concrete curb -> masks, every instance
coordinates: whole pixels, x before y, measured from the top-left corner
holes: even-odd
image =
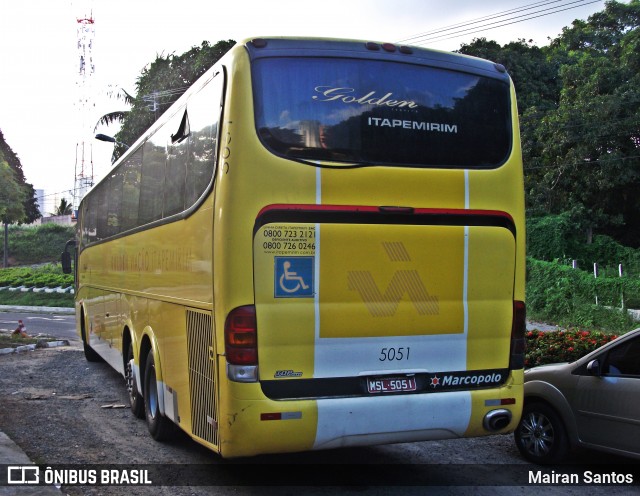
[[[54,348],[64,346],[69,346],[70,344],[68,340],[56,340],[58,341],[45,342],[34,344],[25,345],[14,348],[4,348],[0,349],[0,355],[4,355],[16,353],[20,353],[28,351],[33,351],[38,348]]]
[[[0,464],[6,465],[29,466],[34,464],[22,449],[11,440],[4,432],[0,431]],[[31,495],[46,496],[44,495],[59,496],[63,494],[61,490],[53,486],[46,486],[36,485],[32,486],[24,485],[9,485],[5,486],[0,486],[0,495],[5,496],[16,496],[20,495],[24,496]]]
[[[50,307],[28,306],[22,306],[0,305],[0,312],[8,312],[15,311],[13,312],[34,313],[64,314],[70,315],[75,314],[75,308],[63,307]]]

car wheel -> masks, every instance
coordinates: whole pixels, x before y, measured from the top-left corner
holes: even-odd
[[[566,456],[569,447],[567,433],[561,418],[552,407],[542,402],[534,402],[525,404],[520,422],[514,433],[516,445],[523,456],[529,461],[540,464],[549,464],[559,462]]]

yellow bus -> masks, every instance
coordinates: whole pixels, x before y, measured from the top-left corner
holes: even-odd
[[[317,39],[259,38],[237,44],[197,82],[129,149],[81,202],[78,221],[76,315],[88,360],[103,359],[125,377],[134,414],[146,419],[152,437],[162,441],[177,426],[200,443],[225,457],[476,436],[513,431],[521,415],[523,386],[525,239],[523,176],[514,86],[503,65],[461,55],[377,42]]]

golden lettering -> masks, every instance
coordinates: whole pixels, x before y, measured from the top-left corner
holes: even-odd
[[[419,106],[415,101],[407,100],[399,100],[391,99],[393,93],[389,92],[378,98],[375,91],[371,91],[360,97],[354,96],[357,89],[346,87],[317,86],[314,90],[321,95],[315,95],[311,98],[321,102],[340,101],[346,104],[356,103],[362,105],[370,105],[405,108],[415,108]]]

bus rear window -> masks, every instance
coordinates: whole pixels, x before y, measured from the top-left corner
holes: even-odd
[[[307,58],[266,58],[254,61],[253,75],[257,128],[263,143],[276,154],[296,159],[328,161],[349,164],[380,164],[419,167],[444,167],[448,168],[497,167],[507,159],[511,149],[510,91],[507,82],[473,74],[411,64],[355,59]]]

